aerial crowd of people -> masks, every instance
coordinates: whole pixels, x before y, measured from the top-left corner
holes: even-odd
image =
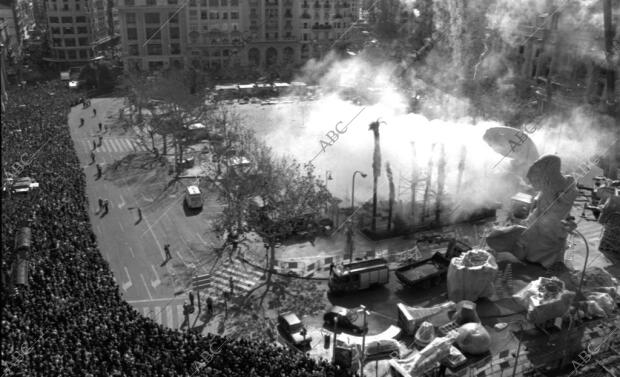
[[[2,204],[2,333],[1,350],[3,376],[102,376],[166,377],[177,376],[245,376],[337,376],[341,373],[325,360],[315,361],[300,353],[267,343],[243,339],[243,335],[233,338],[210,334],[206,336],[169,329],[138,313],[131,305],[124,301],[108,264],[99,252],[88,214],[88,199],[85,193],[85,176],[77,157],[67,123],[67,116],[72,106],[79,105],[78,94],[62,86],[60,81],[10,88],[2,121],[2,147],[3,187],[7,178],[31,177],[39,183],[39,187],[26,195],[17,196],[3,193]],[[28,285],[16,285],[14,267],[16,256],[14,245],[16,235],[21,227],[31,227],[31,247],[28,260]]]

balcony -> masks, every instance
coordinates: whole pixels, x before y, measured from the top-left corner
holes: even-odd
[[[307,3],[303,3],[302,6],[302,8],[307,8],[305,9],[309,8],[309,4]]]
[[[309,19],[312,17],[307,13],[303,13],[301,16],[301,18],[305,19]]]

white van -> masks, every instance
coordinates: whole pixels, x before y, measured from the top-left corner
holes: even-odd
[[[187,187],[185,198],[185,202],[188,208],[194,209],[203,207],[203,201],[200,189],[196,185],[192,185]]]

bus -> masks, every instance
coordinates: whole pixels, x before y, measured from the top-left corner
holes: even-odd
[[[331,267],[328,284],[331,292],[336,293],[352,292],[369,288],[375,286],[387,284],[389,281],[389,273],[388,262],[382,258],[376,258],[367,260],[345,263]]]

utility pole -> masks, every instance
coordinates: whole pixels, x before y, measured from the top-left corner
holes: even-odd
[[[431,153],[430,153],[428,162],[427,173],[423,203],[421,218],[421,224],[423,224],[426,218],[427,214],[427,209],[428,199],[430,194],[430,190],[432,181],[433,163],[433,156],[436,143],[433,143],[431,149]]]
[[[417,164],[416,153],[415,142],[411,142],[412,150],[412,164],[411,181],[410,185],[411,189],[411,218],[415,219],[415,213],[416,195],[418,176],[418,169]],[[415,223],[413,219],[412,226]]]
[[[440,155],[438,163],[437,188],[435,208],[435,225],[439,226],[441,222],[441,214],[445,183],[445,170],[446,162],[445,151],[445,147],[442,142],[440,151]]]

